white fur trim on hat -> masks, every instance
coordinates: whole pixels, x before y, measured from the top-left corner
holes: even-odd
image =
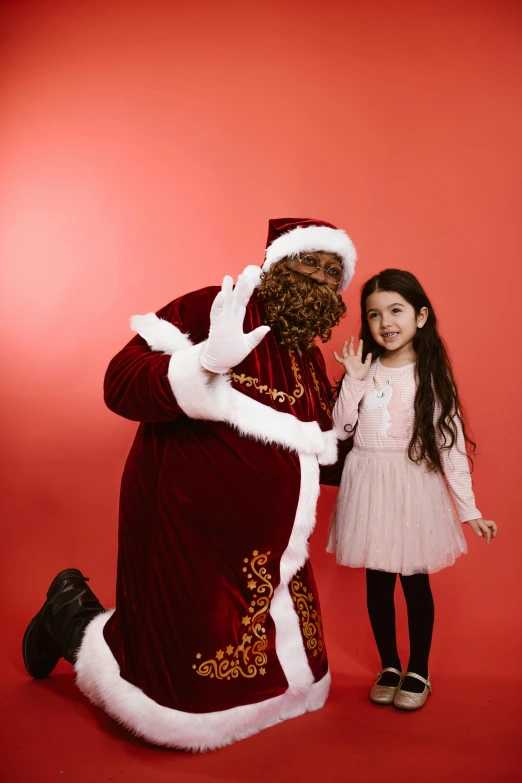
[[[326,226],[313,225],[304,227],[299,226],[283,234],[273,241],[266,250],[264,263],[262,268],[264,272],[268,272],[271,266],[278,261],[304,252],[320,251],[334,253],[339,256],[343,264],[343,277],[339,287],[339,291],[345,290],[354,275],[357,254],[354,244],[345,232],[341,229],[333,229]]]

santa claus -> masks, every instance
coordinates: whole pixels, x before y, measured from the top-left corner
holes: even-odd
[[[221,290],[212,286],[180,297],[155,314],[133,317],[130,324],[137,335],[110,361],[105,380],[105,403],[116,413],[140,424],[123,473],[120,506],[116,610],[104,610],[79,570],[69,568],[55,576],[43,606],[25,630],[23,652],[27,672],[36,679],[48,676],[61,656],[74,665],[80,690],[130,730],[154,744],[192,750],[219,748],[281,721],[324,706],[330,681],[317,589],[306,551],[314,525],[322,465],[337,465],[337,438],[331,420],[332,393],[316,338],[325,342],[346,311],[340,294],[353,276],[357,252],[345,232],[324,221],[290,218],[270,221],[264,265],[247,267],[234,284],[225,276]]]

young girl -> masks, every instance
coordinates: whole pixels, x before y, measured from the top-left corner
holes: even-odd
[[[468,550],[460,523],[466,523],[489,544],[498,532],[495,522],[483,520],[476,509],[465,446],[476,447],[467,434],[460,413],[460,403],[447,353],[438,332],[434,309],[417,279],[408,272],[388,268],[365,283],[361,295],[361,339],[355,353],[353,336],[342,348],[342,357],[334,353],[338,362],[344,365],[345,373],[334,410],[334,423],[339,432],[354,434],[354,446],[346,461],[329,537],[328,551],[336,553],[338,564],[366,568],[368,612],[383,668],[370,692],[370,701],[409,710],[421,709],[432,689],[427,668],[435,613],[428,575],[454,563],[456,558]],[[403,675],[396,644],[394,592],[397,573],[400,577],[407,605],[411,655],[407,670]]]

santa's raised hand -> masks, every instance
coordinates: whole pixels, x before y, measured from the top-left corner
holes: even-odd
[[[254,282],[246,276],[241,274],[234,289],[232,277],[226,276],[223,280],[222,288],[213,302],[210,314],[210,327],[209,336],[201,356],[201,364],[208,371],[219,374],[223,374],[242,362],[263,339],[270,330],[270,326],[262,326],[258,327],[248,334],[244,333],[243,326],[246,308],[255,287]]]
[[[363,347],[363,343],[362,338],[359,342],[357,353],[354,349],[354,338],[352,335],[349,341],[345,341],[342,347],[342,356],[339,356],[334,350],[334,356],[337,361],[344,366],[346,374],[355,380],[363,381],[366,377],[372,360],[372,354],[368,353],[364,362],[362,361]]]

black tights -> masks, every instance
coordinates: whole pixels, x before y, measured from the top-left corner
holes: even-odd
[[[416,574],[409,576],[399,575],[406,600],[410,643],[410,657],[407,670],[428,678],[428,663],[434,620],[434,606],[428,574]],[[393,573],[366,569],[367,603],[371,625],[381,659],[382,668],[393,667],[401,670],[396,641],[394,594],[397,574]],[[408,677],[404,684],[406,690],[420,692],[425,687],[421,682]],[[386,672],[379,682],[384,685],[397,685],[397,676]]]

